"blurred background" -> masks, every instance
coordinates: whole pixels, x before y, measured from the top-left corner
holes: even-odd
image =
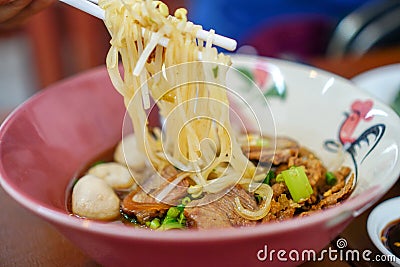
[[[186,7],[189,12],[189,19],[198,24],[202,24],[206,30],[213,28],[217,33],[234,38],[238,41],[238,52],[281,58],[310,64],[349,56],[358,57],[375,50],[386,49],[400,49],[400,0],[335,0],[316,1],[310,0],[250,0],[244,1],[240,0],[170,0],[165,2],[169,5],[171,14],[177,7]],[[94,67],[104,64],[109,44],[109,36],[101,20],[58,2],[51,7],[34,16],[23,26],[17,29],[0,31],[0,110],[10,110],[33,94],[59,80]]]

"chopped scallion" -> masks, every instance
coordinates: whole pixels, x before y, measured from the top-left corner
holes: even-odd
[[[254,195],[257,202],[257,203],[261,203],[262,199],[263,200],[261,196],[257,194]]]
[[[163,230],[184,228],[186,225],[186,219],[183,213],[184,206],[185,205],[181,204],[176,207],[171,207],[167,212],[167,213],[158,229]]]
[[[186,222],[186,218],[183,213],[182,211],[179,216],[178,221],[180,224],[185,224]]]
[[[179,218],[174,218],[170,217],[167,215],[164,219],[159,229],[161,230],[176,229],[184,228],[185,227],[186,219],[183,214],[184,213],[180,213],[179,216]]]
[[[263,182],[265,184],[271,185],[270,184],[272,179],[275,178],[275,172],[272,170],[270,170],[267,174]]]
[[[186,205],[183,205],[182,203],[177,205],[177,209],[181,212],[184,210],[185,206]]]
[[[172,218],[177,218],[181,211],[176,207],[171,207],[167,212],[167,217]]]
[[[326,180],[326,184],[333,186],[334,185],[337,183],[337,179],[335,175],[333,175],[335,174],[331,172],[327,172],[325,176]]]
[[[178,229],[180,229],[184,227],[182,224],[176,221],[172,222],[166,223],[162,223],[162,225],[158,228],[161,230]]]
[[[160,223],[160,219],[158,218],[154,218],[150,223],[149,227],[152,229],[157,229],[159,228],[161,224]]]
[[[191,198],[190,197],[186,197],[184,198],[183,198],[181,202],[182,204],[182,205],[186,206],[191,202]]]

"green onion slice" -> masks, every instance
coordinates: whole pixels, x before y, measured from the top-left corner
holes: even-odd
[[[326,180],[326,184],[333,186],[334,185],[337,183],[337,179],[335,175],[333,175],[335,174],[331,172],[327,172],[325,176]]]

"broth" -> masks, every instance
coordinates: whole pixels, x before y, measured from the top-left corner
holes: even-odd
[[[72,194],[73,188],[76,183],[78,179],[85,175],[86,172],[92,167],[98,164],[109,162],[113,162],[113,156],[116,146],[114,146],[100,154],[83,167],[71,181],[71,182],[67,189],[66,194],[66,200],[65,200],[67,212],[72,216],[77,216],[75,217],[81,218],[81,217],[73,213],[72,208]],[[136,223],[135,219],[127,216],[121,212],[121,214],[118,219],[112,220],[107,223],[120,224],[140,227],[142,226]],[[124,191],[118,191],[117,189],[116,193],[120,199],[122,201],[128,192]]]

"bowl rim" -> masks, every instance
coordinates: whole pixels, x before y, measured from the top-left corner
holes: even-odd
[[[239,239],[246,239],[250,237],[271,233],[277,234],[285,232],[289,229],[295,229],[300,225],[306,227],[320,224],[321,222],[325,222],[327,218],[340,218],[338,222],[339,223],[356,216],[361,212],[354,212],[359,208],[366,209],[376,201],[379,197],[379,193],[382,192],[382,188],[377,186],[341,203],[341,204],[315,213],[310,216],[302,217],[297,217],[280,222],[275,222],[257,225],[253,227],[233,228],[224,228],[200,230],[170,231],[152,231],[147,229],[137,228],[132,228],[128,231],[121,231],[121,225],[111,224],[107,222],[96,221],[88,219],[83,219],[67,213],[52,209],[40,204],[30,197],[20,193],[14,188],[3,180],[0,175],[0,184],[9,195],[21,205],[25,208],[53,223],[64,225],[74,229],[87,231],[98,234],[130,239],[147,240],[155,240],[159,242],[181,241],[182,242],[203,242]],[[372,202],[370,195],[377,195]],[[0,173],[3,172],[0,165]],[[329,228],[327,224],[324,225]]]
[[[244,239],[254,236],[264,235],[268,233],[278,234],[289,229],[294,230],[300,225],[307,227],[319,224],[325,222],[326,229],[331,227],[327,225],[327,218],[343,218],[338,223],[359,215],[374,203],[389,190],[396,181],[394,178],[392,184],[386,184],[372,187],[356,196],[348,199],[339,205],[315,213],[309,216],[299,218],[299,217],[284,221],[258,225],[254,227],[213,229],[205,230],[166,231],[162,232],[156,231],[150,231],[147,229],[133,228],[129,231],[120,232],[122,226],[103,222],[78,218],[65,212],[62,212],[45,206],[19,191],[7,181],[2,163],[0,161],[0,184],[9,195],[16,201],[25,208],[45,219],[58,225],[63,225],[74,229],[88,231],[93,233],[129,239],[148,240],[155,240],[159,242],[181,241],[182,242],[202,242]],[[16,119],[18,115],[26,106],[35,104],[43,94],[56,93],[61,89],[58,85],[74,81],[85,76],[94,76],[104,71],[106,66],[100,66],[58,82],[39,92],[21,104],[8,116],[0,127],[0,145],[2,138],[10,124]],[[334,77],[341,82],[345,82],[354,89],[365,94],[362,90],[358,88],[349,80],[326,71],[317,69],[306,65],[282,60],[259,57],[275,64],[282,64],[285,66],[292,66],[317,70],[324,75],[329,75]],[[234,57],[241,60],[246,59],[254,59],[258,57],[241,55]],[[400,174],[400,170],[397,170],[397,178]],[[386,107],[387,105],[381,104]]]

